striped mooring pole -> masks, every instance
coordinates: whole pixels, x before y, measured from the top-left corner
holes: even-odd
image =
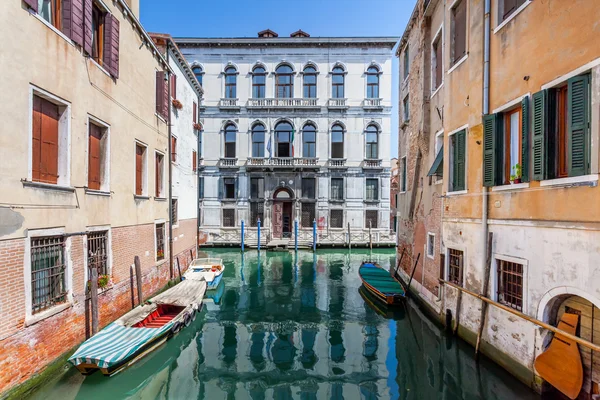
[[[316,251],[317,235],[317,225],[316,220],[317,219],[313,220],[313,251]]]
[[[244,244],[245,234],[244,230],[245,226],[244,220],[242,218],[241,225],[241,251],[244,252]]]
[[[261,231],[261,222],[259,217],[257,220],[257,235],[258,233],[257,240],[257,244],[258,250],[260,253],[261,241],[260,243]]]
[[[296,218],[294,221],[294,235],[295,241],[294,239],[295,249],[296,253],[298,250],[298,221]]]

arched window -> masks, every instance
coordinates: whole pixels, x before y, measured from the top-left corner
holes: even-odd
[[[224,156],[226,158],[236,158],[236,138],[237,130],[234,124],[228,124],[225,128],[225,132],[224,143],[225,141]]]
[[[333,68],[332,73],[332,98],[344,98],[344,69],[340,66]]]
[[[201,66],[197,65],[196,65],[192,67],[192,71],[200,84],[202,85],[203,74],[203,70]]]
[[[374,99],[379,98],[379,71],[377,67],[372,66],[367,69],[367,98]]]
[[[366,132],[366,159],[378,159],[378,128],[374,125],[368,125]]]
[[[237,95],[236,90],[237,72],[234,67],[227,67],[225,70],[225,98],[235,99]]]
[[[291,124],[287,122],[281,122],[276,125],[275,130],[275,139],[276,145],[275,152],[276,150],[275,157],[293,157],[293,140],[294,132],[293,128]]]
[[[314,125],[310,124],[306,124],[303,129],[303,151],[302,156],[306,158],[316,158],[316,129]]]
[[[265,98],[265,89],[266,73],[263,67],[258,66],[253,69],[252,84],[252,97],[258,99]]]
[[[265,130],[265,128],[262,124],[258,123],[253,126],[252,131],[252,157],[264,157]]]
[[[344,131],[342,126],[338,124],[334,124],[332,128],[331,133],[331,159],[344,159]]]
[[[293,98],[293,72],[292,68],[288,65],[282,65],[276,68],[276,98]]]
[[[316,85],[317,81],[317,76],[316,69],[311,66],[307,66],[304,70],[304,79],[303,98],[317,98],[317,91],[316,93],[317,87]]]

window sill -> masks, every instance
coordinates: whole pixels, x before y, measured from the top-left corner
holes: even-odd
[[[223,202],[233,203],[237,201],[237,199],[233,198],[224,198],[220,199],[222,203]]]
[[[432,260],[436,258],[435,257],[432,253],[432,255],[428,254],[426,254],[427,258],[432,259]]]
[[[96,190],[94,189],[85,188],[85,194],[90,195],[102,196],[109,197],[111,196],[111,192],[109,191]]]
[[[523,182],[525,183],[513,184],[512,184],[497,186],[492,187],[492,192],[508,191],[520,189],[525,189],[530,187],[530,186],[529,182]]]
[[[108,71],[102,66],[93,59],[94,58],[88,57],[92,64],[94,64],[99,70],[105,74],[110,78],[112,79],[112,77]]]
[[[505,20],[500,23],[493,31],[494,35],[498,32],[527,7],[531,2],[531,0],[528,0],[523,4]]]
[[[135,200],[149,200],[150,198],[149,196],[143,195],[137,195],[135,194],[133,195]]]
[[[165,197],[154,197],[155,202],[156,201],[160,201],[163,202],[167,200]]]
[[[158,119],[166,124],[167,122],[167,121],[164,117],[159,114],[155,112],[155,115]]]
[[[378,204],[380,202],[377,198],[376,200],[364,200],[363,202],[367,204]]]
[[[63,185],[45,183],[26,180],[22,180],[23,187],[28,187],[47,190],[52,190],[70,193],[74,193],[76,188],[69,186],[61,186]]]
[[[25,326],[30,326],[57,314],[73,306],[70,302],[67,302],[62,304],[58,305],[44,311],[35,314],[26,318],[25,322]]]
[[[75,47],[75,43],[67,36],[62,32],[50,23],[43,18],[38,14],[32,11],[31,10],[31,14],[49,28],[66,41],[72,46]]]
[[[442,82],[432,93],[430,97],[431,100],[440,90],[443,86],[444,83]]]
[[[449,75],[451,73],[463,63],[465,62],[469,55],[468,51],[464,56],[460,59],[447,71],[447,75]]]
[[[330,199],[329,201],[332,203],[343,203],[346,201],[343,199]]]
[[[467,194],[467,190],[460,190],[458,191],[454,191],[448,192],[447,191],[446,196],[453,196]]]
[[[590,184],[594,183],[597,184],[598,180],[598,174],[592,174],[590,175],[586,175],[571,177],[562,178],[547,180],[540,181],[540,186],[544,187],[545,186],[568,186],[578,184]]]

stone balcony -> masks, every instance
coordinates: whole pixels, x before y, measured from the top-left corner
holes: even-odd
[[[235,98],[221,98],[219,102],[219,108],[224,109],[240,109],[239,99]]]
[[[383,109],[382,99],[380,98],[365,98],[363,102],[363,107],[364,109],[373,110],[379,110]]]
[[[317,98],[249,98],[247,104],[247,108],[252,109],[316,109],[320,108]]]
[[[238,159],[236,158],[224,157],[219,159],[218,166],[221,168],[236,168],[238,167],[237,163]]]
[[[331,109],[338,109],[343,110],[348,108],[347,99],[345,98],[330,98],[328,102],[328,108]]]
[[[362,164],[362,168],[365,169],[381,169],[383,168],[381,159],[365,159]]]
[[[334,168],[343,169],[347,168],[346,163],[346,159],[332,158],[330,160],[329,158],[328,167],[330,168]]]
[[[312,169],[319,168],[318,158],[306,157],[276,157],[272,158],[262,157],[248,157],[246,165],[246,169],[261,169],[265,168],[272,169],[297,169],[308,168]]]

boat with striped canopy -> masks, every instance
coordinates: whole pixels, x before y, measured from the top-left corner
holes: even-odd
[[[126,314],[83,343],[68,360],[85,376],[99,369],[104,375],[111,376],[126,368],[154,350],[191,323],[201,309],[207,286],[206,282],[202,280],[186,280],[154,297]]]
[[[377,299],[387,305],[397,305],[402,303],[406,296],[406,292],[402,284],[390,274],[390,272],[384,269],[376,263],[372,262],[363,262],[359,269],[359,275],[366,290],[370,293]]]

